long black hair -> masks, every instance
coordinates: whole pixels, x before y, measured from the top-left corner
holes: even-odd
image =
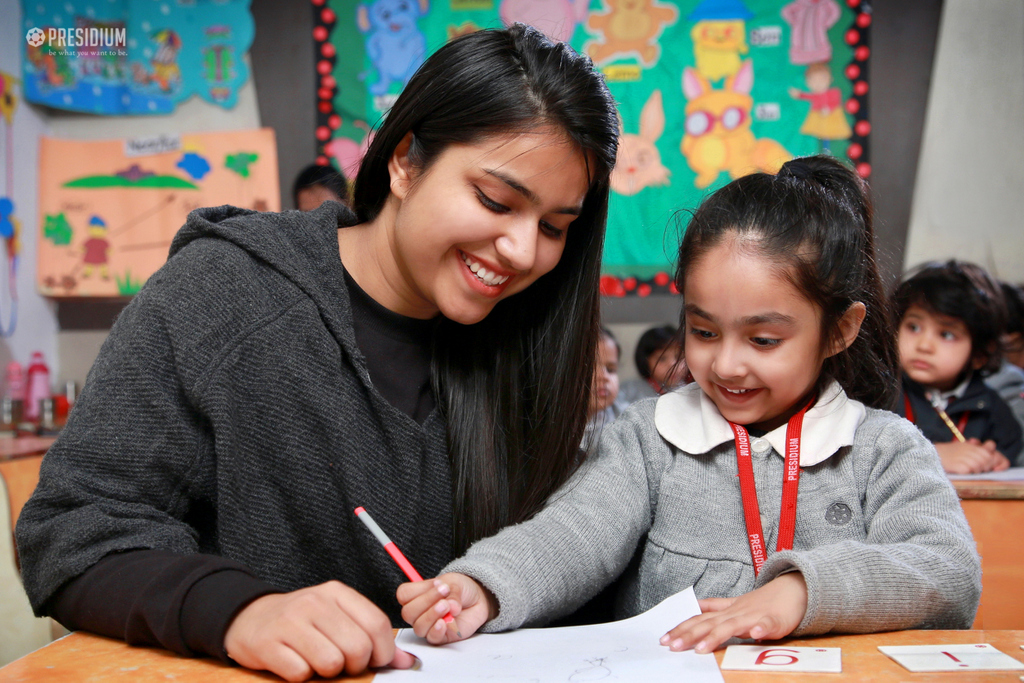
[[[818,392],[835,379],[849,396],[872,407],[891,408],[898,395],[898,357],[890,307],[878,274],[874,246],[872,208],[865,183],[851,170],[828,155],[797,158],[784,164],[777,175],[758,173],[739,178],[709,196],[695,212],[681,242],[676,280],[677,289],[684,292],[687,269],[731,231],[754,238],[753,249],[785,267],[781,270],[794,286],[822,312],[821,329],[822,353],[843,338],[839,320],[854,302],[862,302],[868,311],[856,339],[846,350],[825,359],[817,386]]]
[[[471,542],[532,516],[554,490],[567,479],[579,461],[578,449],[585,426],[598,330],[600,265],[609,190],[608,179],[617,150],[618,120],[613,98],[589,59],[563,43],[553,43],[535,29],[518,24],[503,30],[482,31],[455,39],[430,56],[406,86],[371,143],[355,181],[354,209],[362,223],[376,218],[391,192],[387,162],[406,133],[413,133],[408,157],[418,170],[425,171],[450,144],[472,144],[487,138],[549,127],[564,133],[585,158],[590,182],[581,213],[568,230],[564,250],[557,266],[524,291],[498,303],[483,321],[469,326],[442,319],[436,330],[433,358],[433,381],[438,403],[446,421],[453,482],[455,552],[462,552]]]

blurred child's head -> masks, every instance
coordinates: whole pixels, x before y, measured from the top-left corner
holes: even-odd
[[[293,198],[296,210],[309,211],[316,209],[325,201],[332,200],[348,205],[348,184],[344,176],[331,166],[312,164],[303,169],[295,179],[293,187]]]
[[[588,415],[592,416],[610,407],[618,395],[619,387],[618,366],[621,349],[614,335],[608,329],[601,327],[597,348],[597,361],[595,365]]]
[[[901,367],[908,377],[922,385],[944,391],[953,389],[975,370],[987,375],[1001,364],[1000,339],[1006,320],[1006,307],[1000,286],[980,267],[968,262],[950,260],[925,264],[910,272],[896,289],[894,301],[899,322],[898,335]]]
[[[651,328],[644,332],[639,339],[634,354],[634,360],[639,374],[658,389],[670,389],[682,383],[686,373],[686,366],[682,358],[682,349],[677,337],[678,331],[675,327],[665,325]]]
[[[1001,286],[1007,309],[1007,321],[1002,340],[1004,357],[1010,362],[1018,367],[1024,368],[1024,289],[1002,281]]]
[[[891,407],[897,392],[897,358],[889,308],[875,265],[871,210],[865,184],[855,173],[831,157],[817,156],[788,161],[776,175],[754,174],[737,179],[708,197],[695,212],[680,246],[676,285],[684,297],[685,357],[690,373],[729,421],[771,429],[783,422],[835,379],[852,398],[874,407]]]

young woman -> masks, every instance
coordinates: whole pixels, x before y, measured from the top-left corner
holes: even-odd
[[[420,571],[432,575],[473,541],[530,516],[574,468],[585,423],[597,331],[599,262],[618,124],[613,101],[588,59],[524,26],[461,37],[430,57],[402,93],[370,147],[356,181],[354,215],[332,201],[309,213],[262,214],[226,207],[195,211],[174,241],[169,260],[117,320],[61,437],[46,458],[37,490],[18,523],[25,587],[38,614],[50,614],[66,625],[191,654],[209,654],[296,680],[383,665],[408,666],[412,658],[394,649],[391,627],[401,620],[395,590],[403,575],[352,513],[364,505]]]

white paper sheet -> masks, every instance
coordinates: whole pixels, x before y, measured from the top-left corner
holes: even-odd
[[[986,480],[1009,481],[1024,481],[1024,467],[1012,467],[999,472],[990,472],[978,474],[949,474],[948,478],[958,480]]]
[[[588,626],[539,629],[524,629],[498,634],[477,634],[464,641],[438,647],[431,646],[408,629],[402,629],[396,640],[397,646],[421,659],[419,670],[387,670],[377,672],[377,679],[389,683],[461,683],[478,682],[501,683],[581,683],[600,680],[648,683],[661,680],[686,681],[690,683],[721,683],[723,679],[713,654],[697,655],[693,651],[673,652],[659,643],[660,637],[675,625],[700,612],[692,588],[688,588],[638,616],[622,621]]]

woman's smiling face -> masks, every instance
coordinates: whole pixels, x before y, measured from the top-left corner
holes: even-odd
[[[492,137],[473,144],[454,144],[445,149],[426,170],[418,171],[408,159],[408,136],[395,152],[389,165],[393,198],[399,201],[388,239],[396,270],[392,284],[402,303],[399,313],[423,319],[439,313],[462,324],[473,324],[486,317],[498,301],[523,290],[556,266],[564,248],[567,231],[582,209],[589,183],[584,155],[560,132],[542,128],[520,134]]]

